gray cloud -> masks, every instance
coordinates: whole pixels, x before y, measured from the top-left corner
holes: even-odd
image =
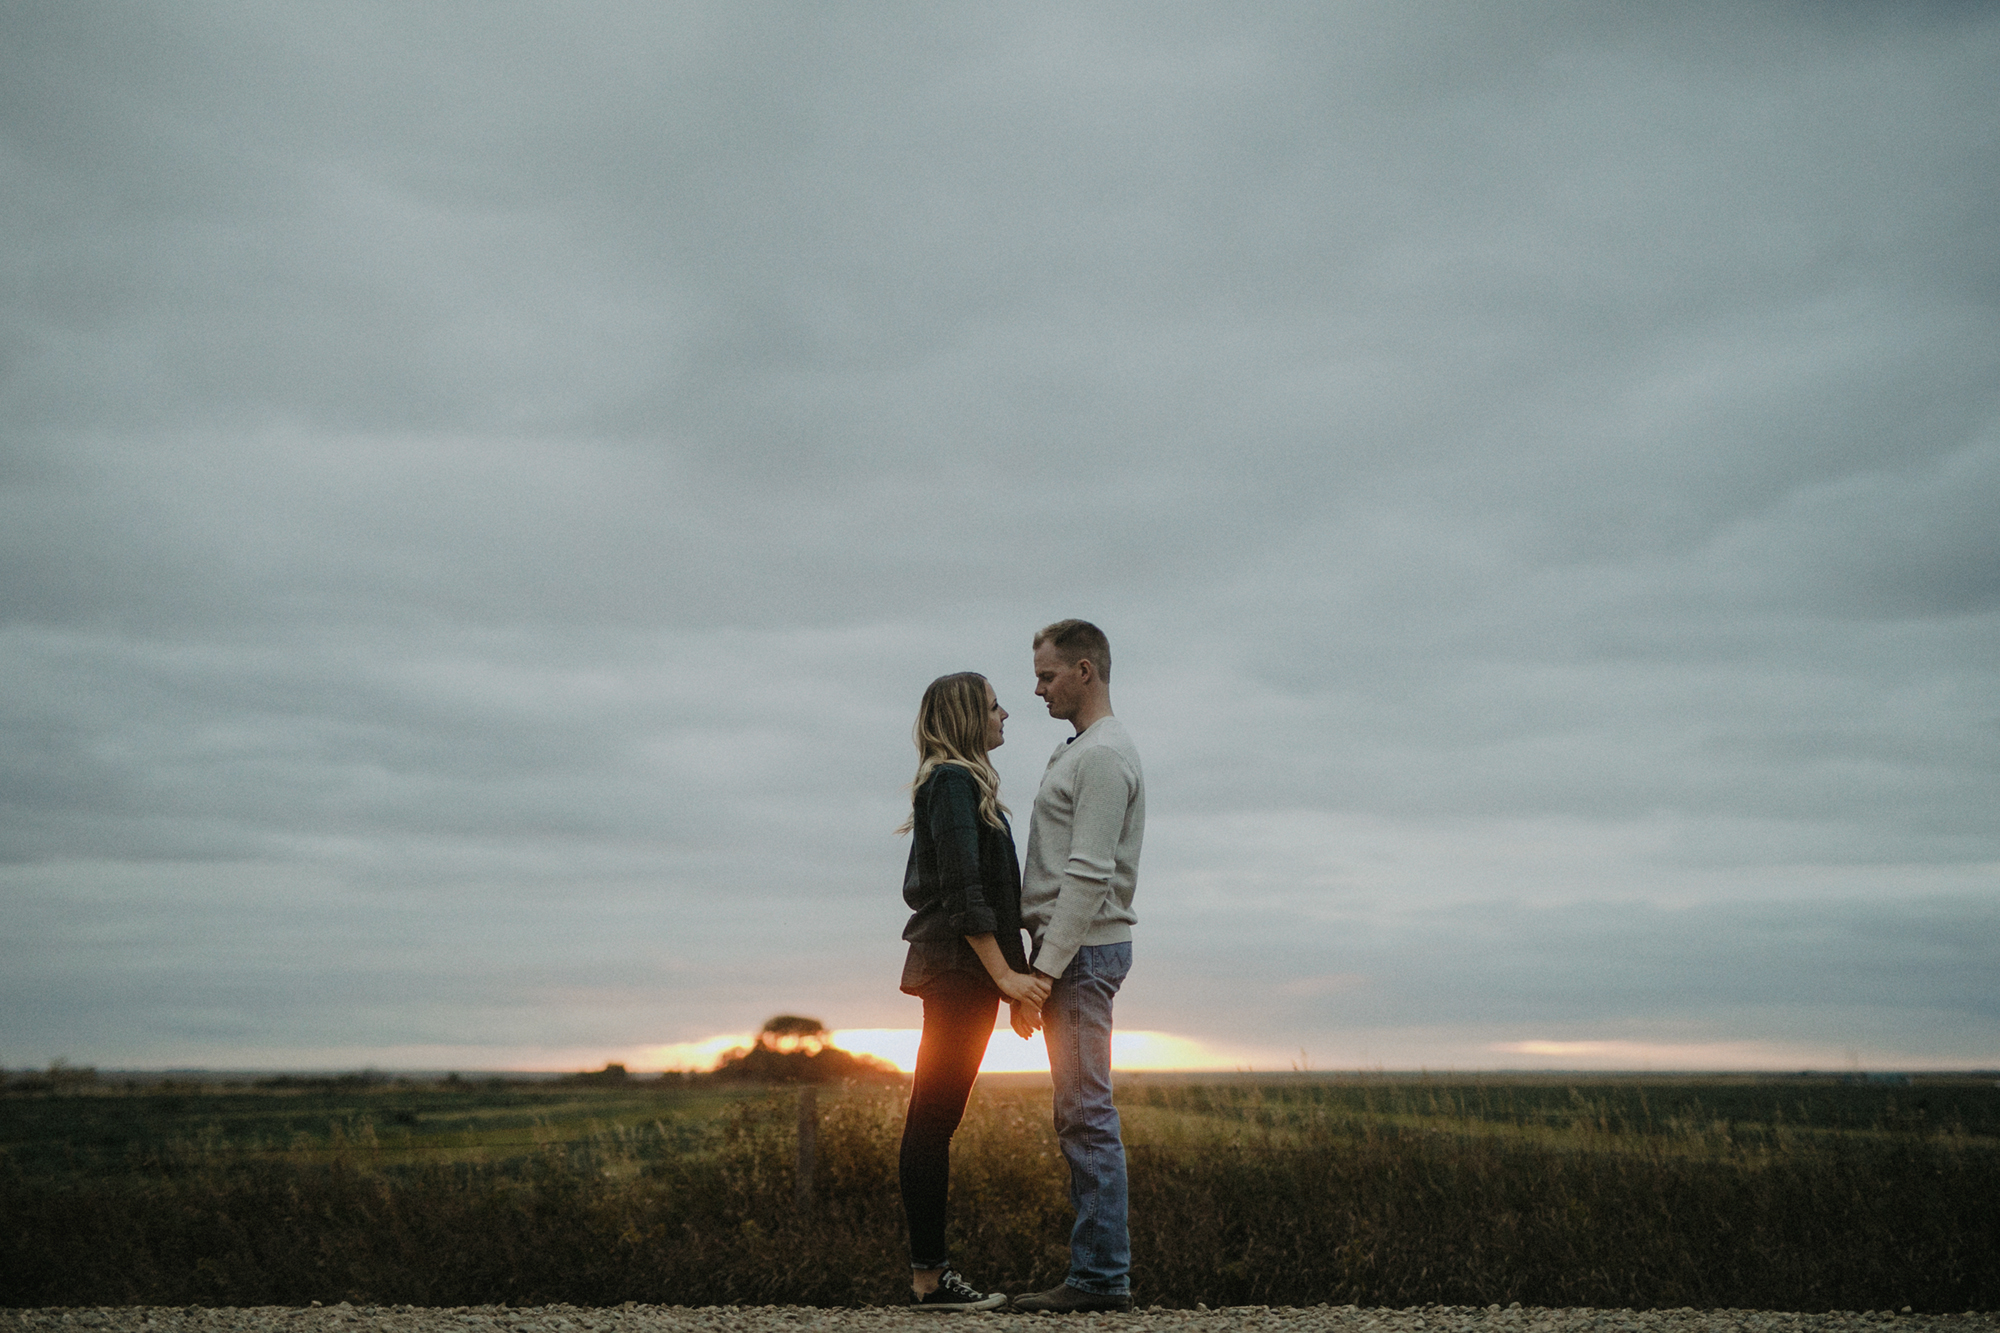
[[[1026,634],[1060,614],[1100,618],[1118,644],[1118,702],[1146,753],[1154,812],[1131,1013],[1226,1046],[1371,1050],[1391,1064],[1529,1038],[1772,1043],[1770,1049],[1993,1064],[1991,968],[1946,947],[1990,932],[2000,793],[2000,354],[1993,18],[1977,10],[1686,9],[1147,8],[350,6],[331,13],[82,4],[17,10],[0,27],[0,906],[10,1027],[0,1060],[177,1061],[442,1048],[617,1050],[750,1026],[769,1008],[818,1005],[838,1024],[913,1022],[892,988],[907,718],[925,680],[966,665],[991,672],[1017,717],[1000,768],[1019,811],[1058,732],[1029,697]]]

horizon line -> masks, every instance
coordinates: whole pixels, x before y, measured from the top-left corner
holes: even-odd
[[[1412,1076],[1483,1074],[1614,1077],[1689,1076],[1750,1077],[1868,1077],[1873,1075],[1987,1077],[2000,1078],[2000,1066],[1933,1066],[1834,1068],[1652,1067],[1624,1069],[1578,1067],[1494,1066],[1355,1067],[1259,1069],[1252,1066],[1201,1068],[1114,1068],[1113,1075],[1220,1076],[1250,1075],[1281,1078]],[[322,1077],[365,1075],[434,1079],[510,1077],[545,1081],[601,1073],[621,1062],[611,1062],[594,1069],[558,1069],[382,1066],[223,1066],[219,1065],[105,1066],[63,1060],[44,1065],[0,1066],[0,1076],[71,1074],[167,1076],[185,1074]],[[706,1077],[715,1070],[637,1069],[626,1067],[626,1077],[636,1082],[671,1076]],[[1045,1070],[981,1070],[980,1078],[1048,1077]],[[912,1077],[909,1071],[895,1070],[903,1078]]]

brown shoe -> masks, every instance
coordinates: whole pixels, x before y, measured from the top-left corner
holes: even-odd
[[[1049,1290],[1015,1297],[1011,1309],[1026,1313],[1056,1313],[1104,1311],[1129,1312],[1133,1306],[1130,1293],[1104,1294],[1092,1293],[1065,1283]]]

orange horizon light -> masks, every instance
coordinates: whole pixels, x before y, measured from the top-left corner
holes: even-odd
[[[1212,1050],[1196,1040],[1163,1031],[1126,1029],[1113,1034],[1113,1068],[1121,1070],[1185,1071],[1241,1068],[1244,1062]],[[881,1059],[906,1075],[914,1069],[921,1031],[914,1028],[858,1028],[833,1030],[825,1039],[829,1047]],[[701,1071],[712,1070],[726,1053],[756,1044],[757,1034],[720,1034],[700,1041],[642,1048],[629,1063],[638,1068],[662,1068]],[[1043,1039],[1023,1040],[1005,1026],[997,1027],[980,1068],[983,1073],[1047,1073],[1049,1067]]]

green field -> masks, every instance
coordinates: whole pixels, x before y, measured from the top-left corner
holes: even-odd
[[[1141,1302],[1729,1306],[1793,1309],[1993,1309],[2000,1289],[2000,1090],[1991,1079],[1924,1078],[1902,1087],[1826,1078],[1313,1076],[1125,1076],[1119,1088],[1132,1169],[1135,1281]],[[902,1236],[894,1167],[903,1091],[895,1087],[822,1088],[811,1199],[796,1198],[797,1092],[681,1079],[588,1083],[282,1081],[268,1086],[120,1085],[71,1076],[59,1086],[0,1087],[0,1304],[478,1303],[761,1302],[868,1304],[897,1300]],[[1069,1210],[1042,1080],[1018,1076],[983,1079],[954,1152],[955,1259],[976,1281],[1018,1291],[1060,1280]]]
[[[98,1179],[145,1174],[198,1161],[214,1165],[272,1162],[307,1164],[366,1159],[371,1169],[396,1174],[426,1163],[520,1164],[556,1148],[586,1147],[601,1140],[637,1135],[670,1152],[701,1152],[733,1103],[768,1097],[766,1088],[715,1088],[632,1079],[626,1087],[574,1086],[494,1080],[455,1084],[286,1079],[275,1086],[86,1086],[61,1096],[0,1096],[0,1152],[11,1167],[27,1175]]]

